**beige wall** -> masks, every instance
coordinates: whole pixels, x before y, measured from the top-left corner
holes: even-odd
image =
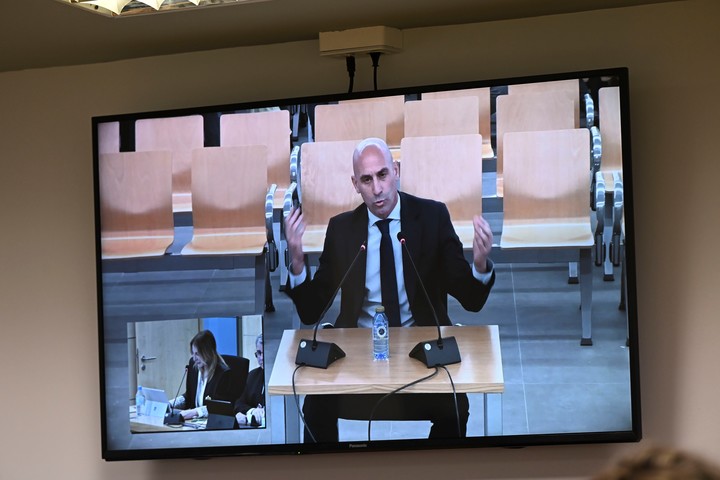
[[[347,84],[344,62],[318,56],[317,42],[311,41],[75,67],[0,73],[0,319],[0,378],[3,419],[0,436],[0,479],[56,477],[82,479],[196,479],[206,475],[270,478],[436,478],[585,478],[615,456],[639,447],[634,445],[536,447],[520,450],[494,449],[325,455],[320,456],[106,463],[100,459],[98,376],[90,116],[345,91]],[[720,337],[718,288],[720,211],[718,140],[720,4],[717,0],[691,0],[683,2],[514,21],[404,31],[405,52],[381,59],[379,77],[380,88],[618,66],[630,67],[633,154],[636,179],[637,250],[645,443],[670,444],[718,458],[720,454],[720,370],[715,345]],[[371,89],[370,61],[359,60],[355,90]]]

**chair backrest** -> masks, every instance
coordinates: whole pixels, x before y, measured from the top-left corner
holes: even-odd
[[[544,82],[520,84],[508,85],[508,94],[512,95],[517,94],[541,94],[551,92],[560,93],[573,102],[574,110],[574,118],[575,124],[572,128],[579,128],[580,124],[580,80],[571,79],[573,80],[564,80]]]
[[[511,95],[502,95],[497,98],[496,126],[497,144],[497,171],[498,181],[497,192],[498,196],[503,196],[503,176],[505,167],[504,144],[504,135],[509,132],[537,131],[575,128],[575,118],[573,102],[564,93],[552,92],[545,93],[518,93]]]
[[[111,258],[162,255],[172,242],[174,235],[174,225],[172,205],[172,161],[170,152],[139,152],[105,153],[99,155],[99,162],[102,258]]]
[[[224,354],[222,356],[229,368],[227,375],[230,375],[231,394],[231,398],[225,399],[234,403],[242,394],[246,386],[249,369],[249,362],[248,358]]]
[[[98,124],[98,154],[111,153],[118,153],[120,150],[120,129],[119,122],[106,122]]]
[[[401,148],[403,157],[400,185],[402,191],[415,195],[440,201],[446,204],[454,221],[471,221],[474,215],[481,214],[482,208],[482,136],[477,134],[422,137],[407,137],[403,139]]]
[[[204,147],[204,124],[202,115],[192,115],[190,116],[147,119],[138,120],[135,125],[135,145],[136,151],[168,150],[172,152],[173,174],[173,205],[174,211],[188,211],[192,210],[191,191],[191,166],[192,150]]]
[[[390,148],[399,147],[404,134],[404,111],[405,95],[397,95],[395,96],[389,96],[363,99],[347,100],[340,101],[339,104],[347,104],[369,102],[379,102],[383,104],[385,108],[386,132],[385,140]]]
[[[525,132],[510,132],[505,134],[505,153],[507,158],[505,174],[504,223],[555,223],[589,218],[588,192],[589,178],[589,133],[587,129],[568,129],[564,130]]]
[[[621,122],[619,87],[603,87],[598,90],[599,102],[599,125],[602,142],[602,159],[600,167],[600,171],[605,172],[622,171],[622,145]]]
[[[193,225],[195,233],[207,230],[217,233],[230,232],[236,229],[256,228],[265,231],[265,198],[267,191],[267,148],[263,144],[232,147],[211,147],[193,150],[192,157]]]
[[[258,112],[225,114],[220,116],[220,146],[264,145],[267,149],[268,183],[286,187],[290,181],[290,137],[291,133],[289,112],[284,110]]]
[[[324,231],[330,218],[340,213],[354,209],[362,201],[352,186],[351,177],[353,173],[352,164],[352,154],[358,142],[353,140],[348,141],[320,142],[304,143],[301,148],[301,194],[303,214],[308,227],[305,237],[306,243],[306,250],[317,247],[321,248],[324,237]],[[309,234],[311,230],[321,230],[320,238],[314,241]]]
[[[387,128],[386,106],[384,102],[356,102],[352,103],[343,103],[315,106],[314,138],[316,142],[354,140],[358,141],[370,137],[380,138],[386,140]]]
[[[482,134],[483,143],[489,145],[491,142],[491,96],[489,87],[479,88],[422,93],[422,100],[430,99],[453,98],[472,96],[478,98],[478,112],[479,132],[473,132]]]
[[[405,137],[428,136],[470,134],[475,134],[480,132],[479,100],[477,96],[468,96],[464,97],[456,97],[425,99],[405,102]]]

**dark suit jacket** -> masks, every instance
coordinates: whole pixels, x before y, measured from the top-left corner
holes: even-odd
[[[439,202],[420,198],[400,192],[401,212],[401,229],[406,239],[406,245],[416,265],[441,324],[451,325],[447,312],[447,294],[454,296],[466,310],[477,312],[484,306],[495,279],[494,272],[487,286],[473,277],[471,267],[464,256],[462,245],[455,232],[446,206]],[[368,235],[368,220],[367,207],[363,204],[354,210],[334,217],[329,221],[323,250],[315,276],[292,289],[285,289],[295,304],[301,320],[306,324],[315,323]],[[359,258],[346,280],[342,293],[340,312],[335,327],[355,327],[362,308],[365,292],[366,263],[364,258]],[[403,249],[403,263],[404,279],[410,307],[416,326],[435,326],[432,310],[423,293],[406,252]]]
[[[205,398],[209,397],[214,400],[219,400],[234,401],[231,392],[232,392],[231,377],[228,373],[229,367],[218,364],[214,373],[205,388]],[[186,383],[186,390],[184,394],[185,402],[185,409],[197,408],[195,401],[198,381],[198,371],[194,365],[194,361],[190,359]]]
[[[241,396],[245,389],[248,376],[249,365],[249,361],[246,357],[225,354],[221,355],[228,365],[229,369],[225,374],[229,383],[229,390],[227,393],[228,397],[223,399],[233,403]]]
[[[245,388],[242,394],[234,404],[234,408],[236,413],[240,412],[244,414],[251,408],[255,408],[259,405],[265,406],[264,381],[264,369],[257,367],[249,372]]]

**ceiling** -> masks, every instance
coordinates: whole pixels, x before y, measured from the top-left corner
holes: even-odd
[[[105,62],[131,58],[233,47],[316,39],[319,32],[380,25],[401,29],[480,22],[676,1],[681,0],[362,0],[271,0],[263,2],[202,8],[121,18],[110,18],[64,4],[57,0],[1,0],[0,5],[0,72],[37,68]]]

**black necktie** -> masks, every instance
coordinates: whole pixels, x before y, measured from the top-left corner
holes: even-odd
[[[397,327],[401,326],[399,308],[398,291],[396,275],[395,262],[391,238],[389,232],[389,225],[390,219],[386,219],[375,222],[382,235],[380,245],[380,266],[381,286],[382,302],[391,327]]]

